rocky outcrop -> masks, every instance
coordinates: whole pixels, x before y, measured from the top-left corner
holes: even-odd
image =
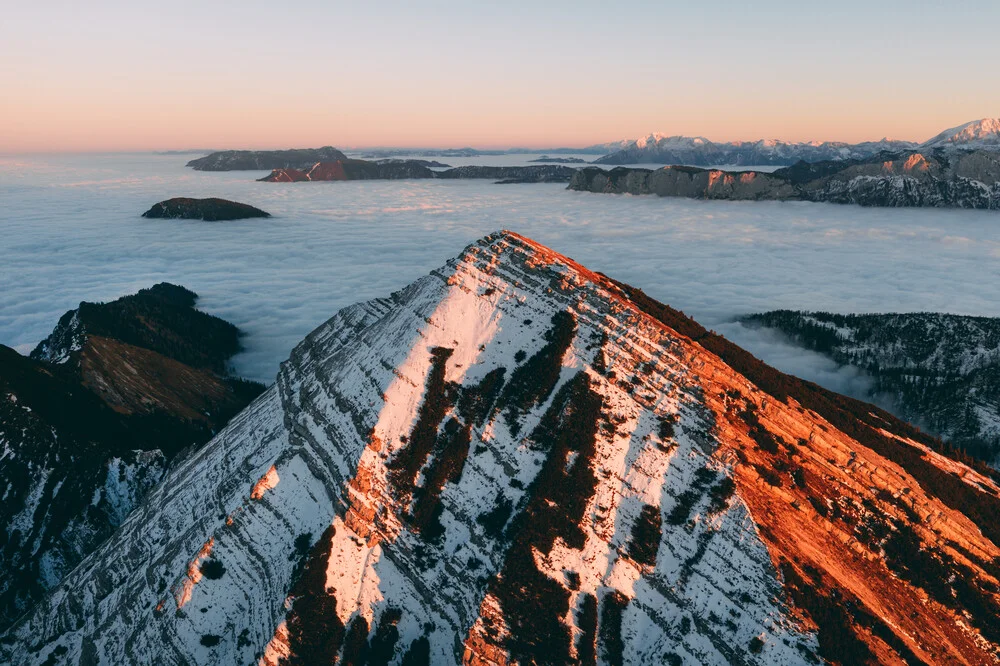
[[[364,655],[378,663],[715,664],[887,663],[993,663],[1000,640],[998,582],[1000,488],[990,473],[941,454],[941,444],[876,408],[781,374],[681,314],[519,235],[502,231],[469,246],[459,257],[395,294],[344,309],[306,338],[283,365],[276,384],[208,444],[174,467],[108,543],[84,561],[37,609],[0,638],[0,660],[29,665],[53,660],[110,663],[359,663]]]
[[[215,152],[203,157],[189,161],[187,166],[200,171],[265,170],[289,168],[306,169],[318,162],[342,160],[347,158],[342,152],[330,146],[316,149],[297,149],[264,151],[232,150]]]
[[[159,479],[182,450],[205,443],[264,388],[230,376],[225,368],[231,355],[239,349],[238,330],[226,322],[194,310],[195,293],[165,283],[107,304],[84,303],[63,317],[51,335],[27,358],[0,346],[0,481],[0,570],[0,627],[6,627],[112,533]]]
[[[890,404],[899,416],[937,434],[966,453],[996,466],[1000,461],[1000,319],[931,313],[841,315],[829,313],[778,310],[744,317],[740,320],[751,326],[760,326],[780,331],[797,344],[827,356],[839,364],[859,368],[871,379],[869,398]]]
[[[882,154],[872,159],[801,163],[769,173],[752,171],[734,172],[694,167],[673,166],[655,170],[620,167],[607,171],[594,167],[582,169],[573,176],[568,189],[607,193],[650,194],[706,199],[748,200],[795,200],[893,207],[919,206],[1000,209],[1000,155],[982,151],[951,153],[938,151],[927,155],[917,152]]]
[[[387,180],[421,178],[433,178],[436,174],[420,160],[393,160],[371,161],[352,159],[317,162],[307,170],[291,169],[276,169],[269,175],[259,180],[266,182],[342,181],[349,180]]]
[[[180,197],[166,200],[155,204],[141,216],[150,219],[188,219],[210,221],[226,221],[253,218],[265,218],[270,217],[269,213],[250,205],[218,198],[207,198],[201,199]]]

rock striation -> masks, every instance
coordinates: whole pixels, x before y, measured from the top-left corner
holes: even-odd
[[[27,359],[5,346],[0,349],[0,536],[0,628],[6,628],[114,531],[184,449],[205,443],[263,390],[263,386],[231,377],[226,368],[229,357],[239,349],[239,331],[233,325],[194,309],[196,294],[181,287],[164,283],[106,304],[84,303],[64,316],[51,334]]]
[[[919,206],[1000,209],[1000,154],[984,151],[953,153],[938,150],[931,153],[909,152],[893,154],[883,153],[870,159],[831,161],[810,164],[804,162],[772,172],[744,171],[733,172],[695,167],[673,166],[655,170],[619,167],[607,171],[593,166],[579,170],[570,181],[569,189],[604,193],[651,194],[706,199],[741,200],[796,200],[892,207]]]
[[[108,541],[0,640],[0,660],[16,663],[121,663],[638,664],[993,663],[1000,640],[998,581],[1000,487],[988,469],[975,468],[942,454],[940,443],[878,409],[777,372],[682,314],[515,233],[499,232],[470,245],[460,256],[397,293],[343,309],[296,346],[274,385],[209,443],[176,465]]]
[[[141,216],[150,219],[188,219],[210,221],[226,221],[253,218],[265,218],[270,217],[269,213],[250,205],[218,198],[207,198],[201,199],[180,197],[166,200],[155,204]]]
[[[200,171],[265,170],[288,168],[308,168],[317,162],[342,160],[347,158],[342,152],[330,146],[316,149],[299,149],[264,151],[232,150],[214,152],[206,156],[189,161],[187,166]]]

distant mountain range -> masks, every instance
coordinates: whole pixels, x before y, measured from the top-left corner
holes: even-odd
[[[810,162],[865,159],[885,151],[894,152],[919,149],[972,150],[1000,151],[1000,119],[982,119],[947,129],[924,143],[886,138],[853,144],[844,142],[791,142],[769,139],[717,143],[703,137],[691,137],[653,133],[637,139],[615,141],[578,148],[567,147],[536,149],[518,147],[494,150],[471,148],[378,148],[350,151],[353,158],[376,160],[399,157],[474,157],[528,154],[564,155],[571,154],[600,155],[593,163],[610,165],[651,164],[703,166],[787,166],[802,161]],[[329,146],[315,149],[263,150],[234,150],[218,151],[188,162],[186,166],[207,171],[295,169],[307,170],[317,163],[348,159],[344,152]]]
[[[865,159],[884,151],[895,152],[918,149],[929,150],[933,148],[1000,151],[1000,119],[985,119],[971,122],[946,130],[924,143],[887,139],[852,144],[843,142],[803,142],[793,143],[776,140],[743,141],[716,143],[702,137],[670,136],[658,133],[626,142],[620,149],[595,160],[595,164],[624,165],[629,164],[656,164],[710,166],[730,165],[737,166],[791,165],[800,161],[813,162],[836,160]]]

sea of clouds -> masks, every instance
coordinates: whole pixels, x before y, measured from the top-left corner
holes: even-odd
[[[0,156],[0,342],[25,352],[49,333],[61,314],[84,300],[108,300],[164,280],[183,285],[200,294],[199,308],[238,324],[246,333],[246,351],[235,359],[237,372],[269,383],[293,345],[344,305],[388,294],[434,269],[481,236],[501,228],[516,230],[684,311],[782,369],[856,396],[866,393],[867,379],[855,371],[790,345],[770,331],[751,330],[732,321],[740,314],[783,308],[848,312],[931,311],[1000,316],[1000,213],[921,209],[877,209],[796,202],[717,202],[570,192],[558,184],[496,185],[489,181],[388,181],[282,184],[255,182],[258,172],[206,173],[184,168],[189,155]],[[218,196],[253,204],[274,214],[272,219],[219,223],[144,220],[138,216],[153,203],[174,196]],[[438,158],[456,165],[469,160]]]

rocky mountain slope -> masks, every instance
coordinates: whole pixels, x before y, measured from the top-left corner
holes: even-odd
[[[0,571],[0,627],[5,628],[109,536],[158,480],[182,449],[205,443],[264,388],[229,376],[226,367],[229,357],[239,349],[238,330],[229,323],[194,310],[195,293],[165,283],[107,304],[84,303],[63,317],[51,335],[27,358],[0,346]]]
[[[987,151],[955,152],[937,150],[931,153],[907,152],[894,154],[882,153],[870,159],[831,161],[810,164],[804,162],[769,173],[753,171],[733,172],[693,167],[675,166],[655,170],[618,167],[608,171],[593,166],[579,170],[570,181],[569,189],[605,193],[649,194],[708,199],[746,200],[796,200],[892,207],[917,206],[1000,209],[1000,154]]]
[[[150,209],[143,213],[142,217],[150,219],[191,219],[207,221],[224,221],[254,218],[265,218],[270,217],[269,213],[250,205],[218,198],[207,198],[201,199],[178,197],[156,203]]]
[[[1000,456],[1000,319],[929,313],[844,315],[816,312],[800,312],[779,310],[745,317],[744,323],[780,330],[796,343],[826,355],[841,364],[860,368],[872,378],[870,397],[890,400],[901,417],[939,435],[972,455],[996,465]]]
[[[0,661],[22,664],[52,663],[466,664],[745,664],[994,663],[1000,639],[998,580],[1000,487],[991,475],[938,453],[939,443],[875,408],[779,373],[681,314],[514,233],[501,232],[469,246],[458,258],[393,295],[345,308],[307,337],[283,365],[276,383],[209,443],[179,463],[103,547],[86,559],[39,607],[0,639]]]
[[[202,171],[263,170],[288,168],[305,169],[320,161],[333,161],[347,159],[343,152],[329,146],[316,149],[298,149],[265,151],[235,150],[220,151],[189,161],[186,166]]]

